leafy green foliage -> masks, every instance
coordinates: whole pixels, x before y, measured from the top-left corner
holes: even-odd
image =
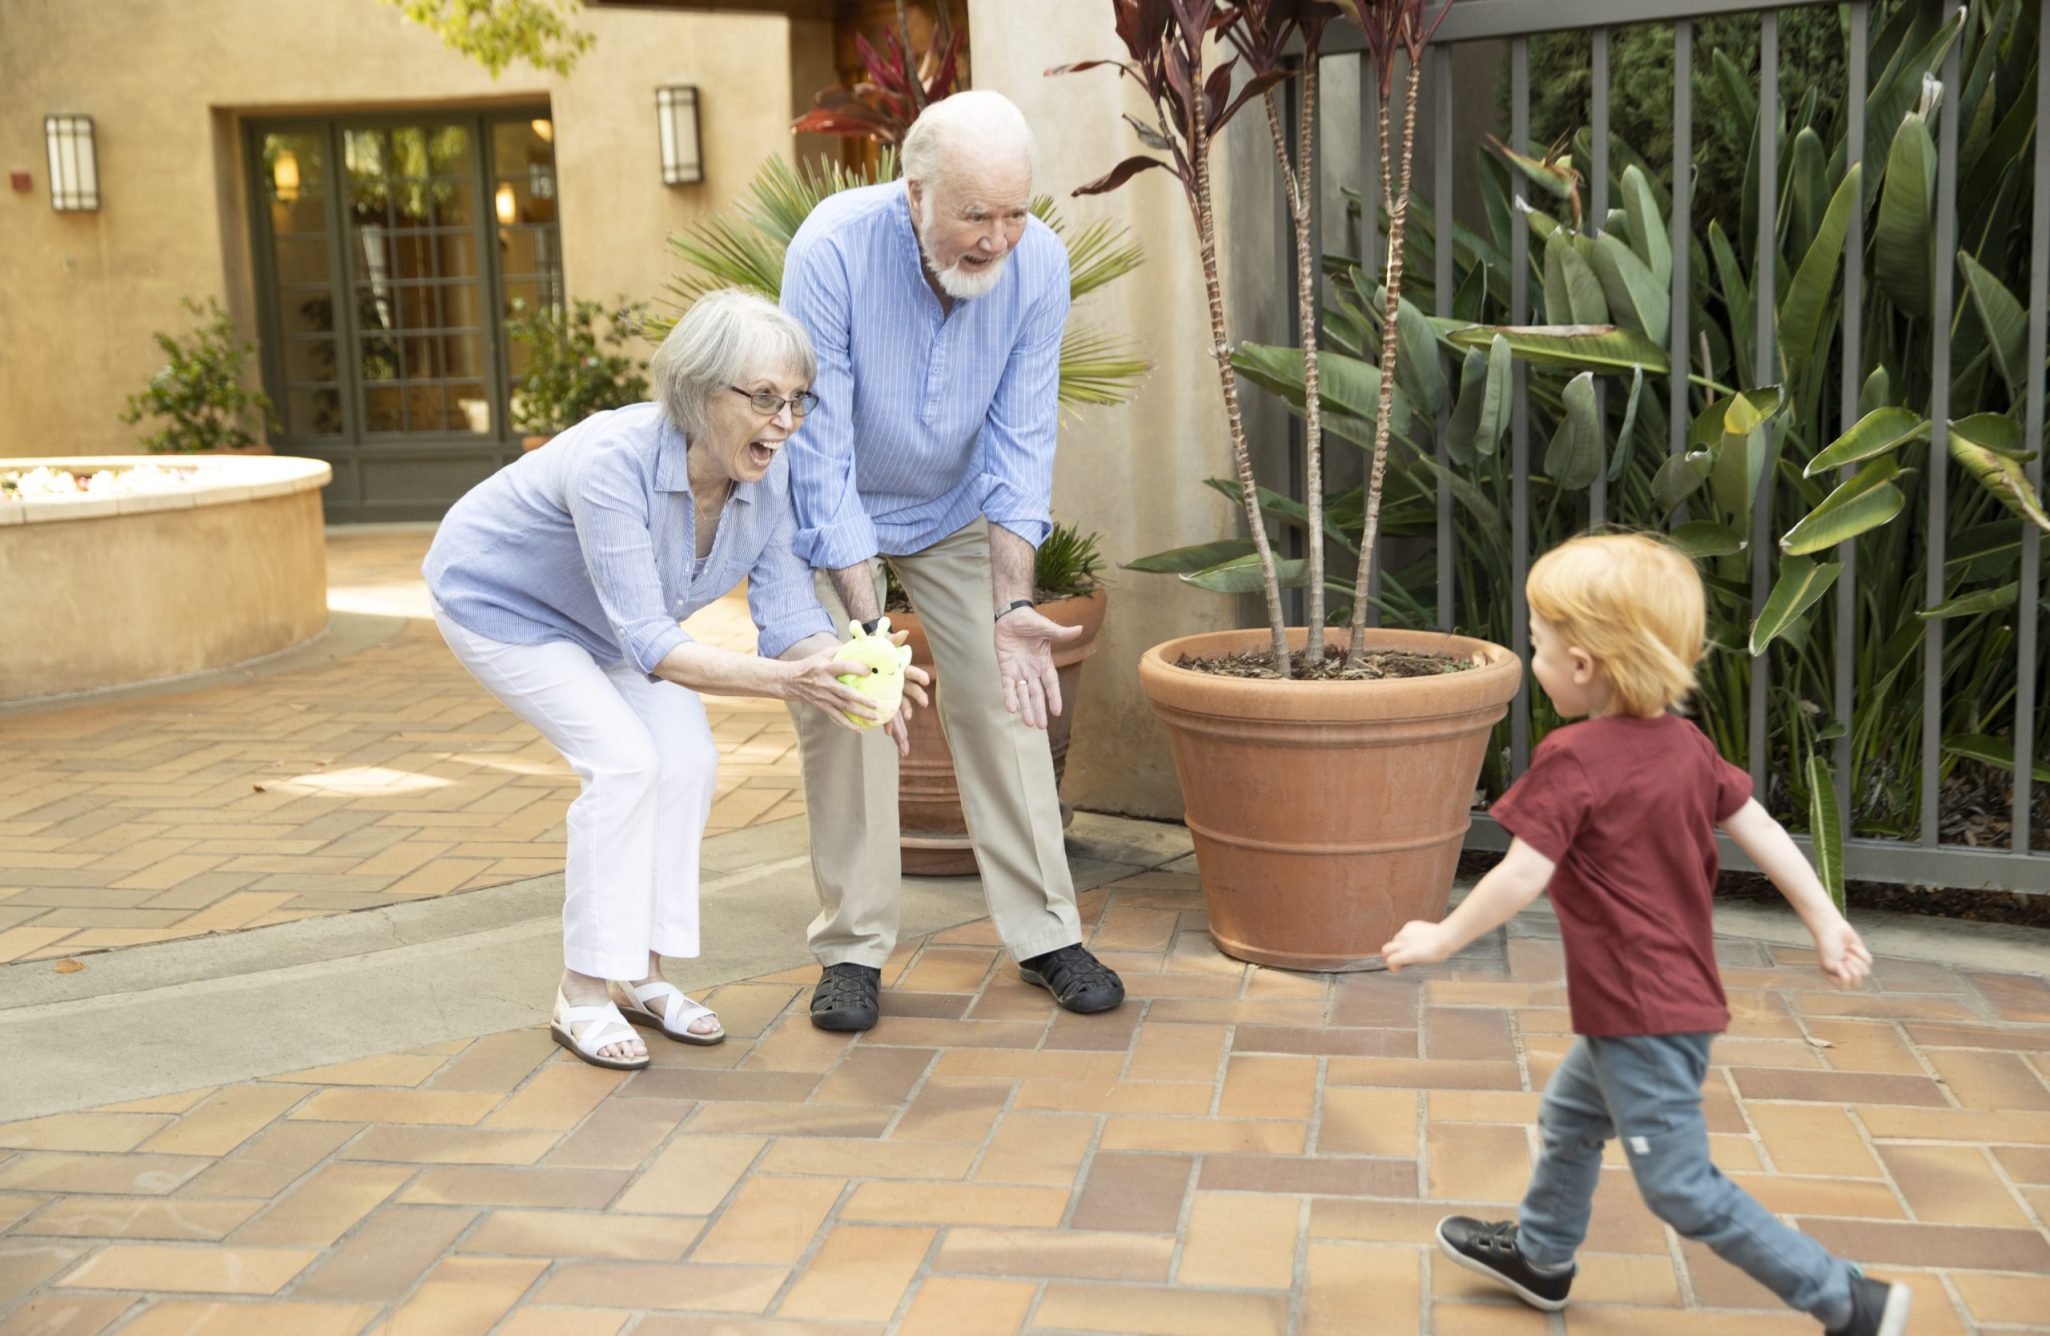
[[[211,296],[204,306],[186,297],[181,304],[202,322],[186,341],[160,331],[151,336],[168,360],[150,379],[144,392],[128,396],[120,421],[132,425],[160,416],[166,423],[142,439],[144,450],[154,453],[203,452],[244,449],[257,443],[247,427],[277,426],[272,401],[260,392],[246,390],[242,383],[245,361],[256,351],[253,343],[240,341],[235,324]]]
[[[400,10],[407,20],[431,29],[446,46],[483,66],[494,79],[513,61],[524,61],[538,69],[567,77],[582,54],[593,46],[596,38],[572,24],[577,0],[381,0],[385,4]]]
[[[1590,371],[1606,388],[1596,407],[1608,523],[1664,532],[1699,563],[1708,593],[1709,656],[1700,667],[1696,714],[1724,754],[1768,773],[1760,798],[1795,825],[1815,820],[1813,765],[1842,739],[1850,758],[1845,834],[1899,835],[1919,826],[1921,737],[1933,729],[1944,751],[1940,784],[1980,776],[2006,754],[2017,692],[2044,693],[2050,637],[2039,638],[2035,663],[2017,665],[2018,586],[2022,530],[2050,523],[2024,467],[2036,442],[2023,440],[2026,261],[2032,196],[2038,13],[2029,0],[1989,0],[1946,22],[1936,6],[1881,0],[1872,9],[1866,159],[1853,173],[1839,107],[1842,45],[1836,9],[1782,10],[1783,100],[1777,207],[1761,218],[1759,182],[1743,179],[1756,141],[1755,49],[1716,36],[1757,27],[1755,16],[1701,23],[1697,55],[1720,87],[1697,86],[1696,188],[1689,261],[1687,390],[1675,402],[1655,319],[1620,266],[1601,292],[1614,328],[1507,327],[1519,286],[1530,311],[1577,313],[1567,253],[1601,264],[1625,249],[1654,277],[1674,260],[1651,243],[1667,235],[1672,185],[1651,145],[1629,143],[1630,113],[1616,112],[1609,214],[1579,233],[1547,212],[1514,208],[1512,184],[1530,171],[1480,154],[1484,227],[1449,226],[1415,201],[1405,263],[1416,308],[1437,311],[1436,247],[1451,245],[1454,319],[1430,324],[1455,376],[1445,469],[1436,462],[1435,418],[1412,414],[1389,462],[1386,523],[1391,555],[1378,603],[1391,624],[1436,627],[1441,594],[1457,631],[1512,645],[1513,513],[1525,488],[1530,553],[1542,552],[1591,522],[1591,473],[1572,464],[1586,435],[1587,395],[1569,388]],[[1321,398],[1336,440],[1365,386],[1377,384],[1373,306],[1344,297],[1377,286],[1354,258],[1327,255],[1324,269],[1341,295],[1327,304],[1325,338],[1353,360],[1326,353]],[[1505,344],[1526,383],[1531,472],[1519,484],[1503,451],[1480,446],[1494,375],[1472,356]],[[1927,165],[1918,135],[1952,114],[1959,119],[1957,254],[1938,256],[1921,209]],[[1296,409],[1303,397],[1299,354],[1241,346],[1240,371]],[[1861,215],[1866,245],[1861,308],[1843,310],[1843,237]],[[1930,372],[1937,339],[1950,343],[1950,421],[1936,450]],[[1930,597],[1930,474],[1945,467],[1945,558]],[[1437,586],[1436,495],[1442,483],[1453,503],[1452,586]],[[1619,96],[1668,96],[1670,76],[1631,74],[1618,30],[1614,84]],[[1751,674],[1769,664],[1765,757],[1749,756]],[[1756,339],[1761,262],[1775,265],[1772,349],[1761,362]],[[1944,640],[1937,715],[1924,717],[1924,643],[1936,625]],[[1849,699],[1837,698],[1838,602],[1853,591]],[[1350,540],[1360,537],[1358,489],[1326,498],[1327,512]],[[1574,139],[1573,168],[1585,166],[1584,131],[1534,118],[1536,136]],[[1506,724],[1483,774],[1491,792],[1508,779]],[[1933,275],[1942,263],[1957,264],[1950,310],[1935,309]],[[1752,568],[1759,539],[1768,544],[1767,597],[1754,602]],[[1955,89],[1927,88],[1954,47],[1964,76]],[[1845,322],[1856,322],[1861,352],[1845,394]],[[1511,269],[1513,228],[1530,228],[1529,268]],[[1301,531],[1298,509],[1263,500],[1271,524]],[[2050,712],[2037,711],[2034,755],[2050,756]],[[1533,89],[1546,89],[1560,71],[1534,60]],[[1535,736],[1555,722],[1541,699],[1533,701]],[[1880,240],[1890,190],[1901,218]],[[1814,60],[1803,25],[1830,49]]]
[[[513,317],[507,323],[508,336],[528,348],[528,364],[512,403],[514,428],[536,434],[559,432],[595,413],[644,401],[650,393],[645,364],[622,351],[629,339],[641,331],[642,307],[621,299],[610,309],[588,300],[577,300],[568,311],[549,305],[530,312],[516,299]],[[603,315],[610,326],[601,338],[596,323]]]

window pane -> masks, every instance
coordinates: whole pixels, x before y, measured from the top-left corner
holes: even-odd
[[[326,236],[279,236],[275,241],[275,278],[281,284],[325,284],[330,281],[329,246]]]
[[[287,339],[284,345],[284,371],[287,382],[331,382],[338,379],[336,345],[333,339]]]
[[[431,336],[409,335],[403,339],[404,378],[408,380],[425,380],[438,379],[442,376],[440,350],[440,340]]]
[[[341,433],[343,426],[339,389],[331,386],[309,387],[294,386],[286,394],[284,418],[286,432],[294,434],[328,435]]]
[[[437,182],[433,191],[432,206],[432,221],[439,226],[470,225],[475,219],[474,192],[469,182]]]
[[[444,338],[441,361],[444,376],[455,378],[481,377],[484,373],[482,338],[476,335]]]
[[[396,291],[400,322],[406,329],[423,329],[440,327],[441,322],[437,298],[438,289],[430,285],[409,285]]]
[[[489,435],[492,431],[492,408],[486,387],[479,382],[451,384],[447,391],[457,419],[451,424],[453,428],[481,435]]]
[[[327,333],[334,329],[334,303],[327,289],[280,290],[278,297],[279,332],[288,335],[298,333]]]
[[[407,430],[415,432],[441,432],[449,429],[444,392],[439,385],[408,388],[405,392],[406,400]]]
[[[398,340],[385,336],[363,339],[360,345],[361,376],[366,381],[397,381],[402,375],[403,361]]]
[[[497,173],[501,177],[524,176],[530,167],[540,167],[552,172],[555,164],[552,122],[544,118],[499,121],[492,125],[493,162]],[[547,138],[541,133],[545,127]]]
[[[440,288],[443,325],[452,328],[476,328],[482,324],[482,311],[477,287],[472,284],[445,285]]]
[[[324,202],[328,191],[325,135],[318,133],[282,133],[265,135],[260,145],[262,184],[270,211],[272,232],[278,234],[323,233],[326,226]]]
[[[402,391],[395,387],[371,387],[364,392],[365,414],[365,429],[370,432],[397,432],[403,429],[401,401]]]

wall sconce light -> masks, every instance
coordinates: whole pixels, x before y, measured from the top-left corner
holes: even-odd
[[[494,198],[496,217],[501,225],[509,226],[517,220],[517,203],[514,189],[511,183],[502,183],[497,186]]]
[[[657,89],[658,126],[660,137],[662,173],[664,185],[697,184],[704,180],[700,137],[698,91],[695,86],[670,86]]]
[[[51,203],[56,211],[96,211],[101,207],[92,117],[76,115],[47,115],[45,121],[51,180]]]
[[[530,121],[530,128],[538,138],[547,143],[552,143],[553,137],[553,127],[552,120],[548,118],[537,118]]]
[[[278,154],[273,164],[272,173],[275,195],[280,202],[287,205],[294,204],[300,196],[301,181],[298,161],[295,154],[285,149]]]

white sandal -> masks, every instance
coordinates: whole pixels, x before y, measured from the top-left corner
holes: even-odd
[[[723,1025],[710,1032],[694,1032],[688,1027],[702,1017],[717,1017],[713,1010],[695,1002],[666,981],[657,980],[646,985],[620,984],[631,1000],[620,1002],[620,1009],[630,1023],[658,1030],[671,1040],[701,1046],[718,1044],[727,1037]],[[659,1013],[650,1005],[662,1001],[662,1008]]]
[[[603,1006],[571,1006],[559,991],[554,1009],[550,1032],[557,1043],[573,1052],[585,1062],[601,1068],[636,1072],[650,1066],[651,1056],[645,1053],[638,1057],[612,1058],[603,1056],[599,1050],[637,1037],[616,1005],[609,1000]],[[588,1025],[581,1039],[577,1037],[573,1026]]]

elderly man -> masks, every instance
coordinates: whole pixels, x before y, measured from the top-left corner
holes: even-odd
[[[817,570],[821,600],[838,620],[871,623],[882,614],[882,559],[890,563],[920,614],[934,653],[939,700],[993,922],[1024,977],[1072,1012],[1105,1012],[1123,1001],[1122,982],[1083,947],[1045,726],[1062,708],[1051,648],[1078,634],[1033,611],[1034,548],[1048,534],[1059,350],[1070,298],[1066,248],[1029,210],[1035,144],[1019,109],[995,92],[961,92],[926,109],[903,142],[903,180],[836,194],[806,219],[787,251],[781,301],[814,337],[819,405],[789,446],[799,528],[794,549]],[[808,939],[824,970],[811,1002],[811,1021],[822,1030],[866,1030],[878,1019],[880,974],[898,935],[900,884],[897,751],[883,736],[851,734],[796,710],[820,910]]]

